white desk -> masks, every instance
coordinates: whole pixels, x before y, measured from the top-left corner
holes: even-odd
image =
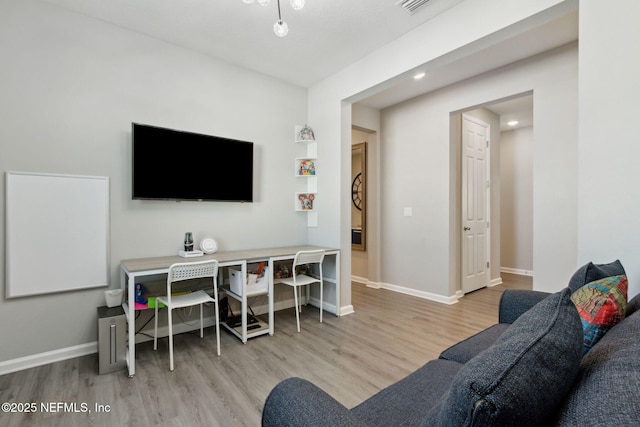
[[[335,315],[339,314],[340,300],[340,258],[338,249],[306,245],[307,246],[297,246],[236,251],[226,251],[194,258],[184,258],[177,256],[160,257],[125,260],[121,262],[121,288],[126,291],[127,299],[123,306],[128,324],[128,340],[127,363],[130,377],[135,376],[135,312],[134,307],[136,278],[143,276],[148,276],[168,273],[170,265],[180,262],[198,261],[210,259],[217,259],[220,267],[241,266],[244,283],[246,287],[247,263],[262,262],[268,262],[269,274],[268,303],[269,307],[268,312],[269,319],[268,328],[261,328],[254,331],[247,331],[247,296],[237,298],[241,303],[242,324],[239,332],[232,328],[227,328],[245,343],[250,338],[268,333],[273,336],[274,330],[274,324],[273,320],[274,304],[273,292],[274,284],[273,275],[275,261],[281,260],[292,259],[298,251],[305,250],[324,249],[329,256],[335,260],[334,269],[330,270],[336,273],[325,278],[325,282],[335,283]]]

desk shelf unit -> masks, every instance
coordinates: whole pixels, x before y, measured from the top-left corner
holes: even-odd
[[[242,280],[242,293],[240,294],[232,291],[229,287],[224,284],[224,269],[220,270],[218,294],[219,299],[222,293],[239,302],[240,306],[241,325],[236,327],[231,326],[225,322],[219,323],[237,337],[245,344],[248,339],[267,334],[273,335],[273,329],[269,326],[273,324],[273,317],[270,312],[268,323],[256,318],[260,327],[255,329],[249,329],[248,318],[248,300],[254,297],[267,295],[272,297],[272,287],[268,286],[266,290],[262,290],[252,291],[247,285],[247,263],[246,260],[243,264],[240,272]],[[261,261],[267,263],[268,258]]]

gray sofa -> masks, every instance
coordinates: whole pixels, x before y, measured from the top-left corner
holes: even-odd
[[[554,426],[640,426],[640,294],[628,302],[623,320],[611,327],[595,345],[583,355],[585,339],[583,323],[570,296],[585,284],[611,276],[625,274],[622,265],[617,261],[606,265],[587,264],[575,273],[566,289],[554,294],[531,291],[508,290],[504,292],[499,305],[499,323],[445,350],[437,360],[430,361],[407,377],[381,391],[352,409],[348,409],[310,382],[299,378],[286,379],[274,388],[265,402],[262,418],[263,426],[521,426],[535,425]]]

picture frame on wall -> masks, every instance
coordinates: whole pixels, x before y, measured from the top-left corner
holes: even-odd
[[[303,177],[311,177],[316,176],[316,159],[310,158],[296,158],[295,171],[296,176]]]
[[[315,193],[296,193],[296,211],[315,211],[315,201],[317,194]]]

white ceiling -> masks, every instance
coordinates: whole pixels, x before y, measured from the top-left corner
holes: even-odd
[[[431,0],[412,16],[396,4],[397,0],[307,0],[303,10],[294,11],[287,0],[280,0],[283,20],[288,24],[289,34],[282,39],[274,35],[273,26],[278,17],[277,0],[272,0],[268,6],[261,6],[256,3],[246,4],[241,0],[41,0],[141,33],[275,77],[300,86],[307,87],[336,72],[463,0]]]
[[[485,106],[489,110],[500,116],[500,127],[501,131],[504,131],[533,126],[534,122],[533,113],[533,94],[527,94],[525,95],[516,97],[511,99],[489,104]],[[513,120],[519,122],[513,126],[507,123]]]
[[[276,37],[273,31],[278,9],[276,0],[266,7],[237,0],[42,0],[97,19],[124,28],[234,64],[266,74],[296,85],[307,87],[318,82],[426,22],[433,17],[463,1],[481,1],[477,0],[431,0],[412,16],[397,5],[398,0],[307,0],[306,5],[301,11],[294,11],[287,0],[281,0],[282,17],[289,27],[289,34],[283,38]],[[384,89],[372,90],[372,95],[357,101],[366,105],[380,109],[567,43],[578,39],[578,16],[575,12],[534,28],[530,31],[453,61],[432,66],[425,64],[426,77],[417,82],[410,75],[398,76],[392,84],[386,83]],[[522,102],[493,106],[505,115],[515,108],[532,111]]]

